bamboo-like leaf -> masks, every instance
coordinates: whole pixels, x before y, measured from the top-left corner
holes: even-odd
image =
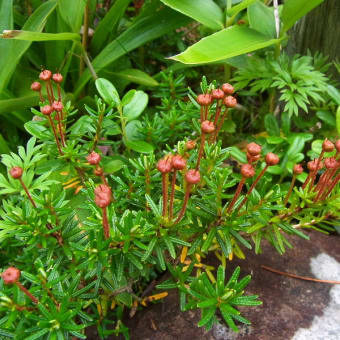
[[[138,20],[133,24],[126,31],[105,47],[102,51],[93,61],[92,65],[96,71],[100,70],[127,53],[151,40],[155,39],[177,28],[185,25],[190,22],[190,19],[169,8],[164,8],[148,16],[142,18]],[[86,84],[91,78],[90,70],[86,70],[79,79],[76,85],[76,89],[74,94],[75,98],[79,95]]]
[[[79,41],[80,39],[80,35],[76,33],[64,32],[66,33],[45,33],[28,31],[20,30],[5,30],[4,29],[3,34],[0,34],[0,38],[9,39],[29,41],[47,41],[64,40],[68,40]]]
[[[122,79],[130,81],[137,84],[148,86],[158,86],[159,84],[158,82],[146,73],[140,70],[136,69],[128,69],[118,72],[106,72]]]
[[[36,94],[28,96],[27,96],[10,99],[0,100],[0,115],[13,112],[14,111],[28,108],[37,105],[39,102],[39,96]],[[0,72],[1,74],[1,69]]]
[[[5,51],[1,50],[0,67],[0,94],[8,83],[12,74],[16,67],[23,54],[24,54],[31,44],[31,41],[23,41],[14,40],[9,43],[8,47]],[[47,19],[56,7],[57,3],[55,0],[49,0],[38,7],[28,19],[22,28],[22,29],[26,31],[30,31],[41,32],[45,25]]]
[[[71,27],[72,31],[78,33],[80,29],[82,24],[85,6],[87,1],[81,0],[58,0],[58,11],[60,15],[67,24]]]
[[[219,6],[215,2],[211,0],[194,0],[196,1],[188,0],[161,0],[164,4],[190,17],[208,27],[212,29],[217,30],[224,28],[223,21],[223,13]]]
[[[286,0],[283,6],[281,18],[283,25],[282,33],[284,33],[294,25],[296,21],[297,21],[325,0]]]
[[[195,44],[186,49],[183,53],[174,56],[169,58],[187,64],[202,64],[214,62],[233,57],[267,47],[274,44],[278,43],[280,39],[272,39],[250,28],[243,26],[234,26],[220,31],[202,39]]]
[[[272,7],[267,6],[261,1],[257,0],[257,1],[248,7],[248,16],[250,27],[260,32],[269,37],[274,38],[276,37],[275,19],[274,15],[274,11]]]
[[[131,0],[117,0],[104,17],[99,23],[95,30],[91,43],[91,49],[97,54],[103,46],[106,41],[107,41],[110,34],[115,28],[118,24],[119,21],[122,17],[130,1]]]

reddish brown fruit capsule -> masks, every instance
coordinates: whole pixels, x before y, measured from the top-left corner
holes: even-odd
[[[338,139],[335,144],[335,149],[336,147],[337,152],[340,152],[340,139]]]
[[[183,157],[179,155],[176,155],[172,157],[172,165],[175,170],[183,170],[186,166],[186,161]]]
[[[167,159],[162,159],[158,161],[157,166],[158,171],[160,171],[162,173],[169,173],[171,171],[172,167],[172,162]]]
[[[207,121],[203,121],[201,125],[201,129],[203,133],[209,134],[215,131],[215,127],[213,122],[206,120]]]
[[[272,153],[268,153],[265,160],[267,165],[270,166],[271,166],[275,165],[279,163],[279,158],[276,154]]]
[[[247,159],[249,163],[252,163],[258,161],[261,157],[261,155],[259,154],[255,156],[251,156],[248,152],[247,155]]]
[[[1,275],[2,279],[3,279],[5,284],[13,284],[17,282],[18,282],[19,279],[21,274],[20,270],[14,267],[8,267]]]
[[[219,89],[214,89],[212,92],[212,98],[215,99],[220,100],[218,99],[223,99],[225,94],[223,90]]]
[[[31,85],[31,90],[38,92],[41,90],[41,84],[38,82],[33,82]]]
[[[293,169],[293,173],[298,175],[299,173],[300,175],[303,171],[303,166],[302,168],[301,164],[297,164],[295,165],[294,165]]]
[[[50,115],[53,111],[53,110],[52,106],[48,105],[46,105],[40,108],[41,113],[43,113],[45,115]]]
[[[224,93],[230,95],[234,93],[234,88],[231,84],[227,83],[225,83],[222,85],[222,89]]]
[[[333,169],[337,167],[338,165],[338,163],[336,159],[334,158],[336,157],[331,157],[329,158],[325,158],[324,163],[325,167],[328,169]]]
[[[111,188],[104,184],[100,184],[94,191],[95,195],[95,203],[98,207],[103,208],[107,207],[111,202],[112,192],[111,193]]]
[[[255,170],[253,166],[249,164],[243,164],[241,167],[241,172],[242,176],[246,178],[250,178],[254,176],[255,174]]]
[[[322,145],[322,150],[325,152],[332,152],[334,149],[334,144],[330,141],[327,139],[326,138]]]
[[[60,73],[57,73],[53,74],[52,78],[55,83],[61,83],[63,81],[63,77]]]
[[[261,146],[253,142],[247,145],[247,152],[252,156],[256,156],[260,154],[262,149]]]
[[[63,112],[62,111],[64,107],[62,103],[63,102],[58,101],[54,101],[52,105],[52,107],[55,111],[59,112]]]
[[[50,80],[52,76],[52,72],[49,70],[44,70],[40,73],[39,77],[41,80],[46,81]]]
[[[97,165],[101,161],[101,157],[100,154],[96,153],[97,152],[92,151],[86,158],[88,162],[92,165]]]
[[[23,173],[23,169],[20,167],[13,167],[12,169],[11,167],[10,173],[11,177],[15,179],[17,179],[21,178]]]
[[[187,150],[191,150],[195,148],[196,146],[196,142],[192,140],[190,140],[186,142],[185,147]]]
[[[237,101],[235,97],[231,96],[227,96],[224,100],[224,104],[229,108],[232,108],[236,106],[237,105]]]
[[[316,170],[317,166],[318,159],[314,159],[314,160],[308,162],[307,165],[308,170],[313,172],[314,171]],[[319,167],[320,169],[320,164]]]
[[[198,104],[200,104],[202,106],[207,106],[211,104],[212,100],[212,96],[209,94],[201,94],[197,96],[197,100]]]
[[[185,176],[185,180],[190,184],[196,184],[200,182],[200,174],[198,170],[192,169],[188,171]]]
[[[97,176],[102,176],[103,174],[103,169],[101,167],[97,167],[96,169],[95,167],[94,174]]]

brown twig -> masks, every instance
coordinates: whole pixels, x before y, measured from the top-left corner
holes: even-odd
[[[340,284],[340,281],[337,281],[323,280],[307,277],[297,275],[285,272],[282,272],[267,266],[263,265],[261,265],[261,268],[274,273],[285,276],[303,280],[316,282],[323,283],[336,284]]]

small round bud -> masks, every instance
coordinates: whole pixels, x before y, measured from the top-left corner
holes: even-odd
[[[330,141],[327,139],[325,139],[322,145],[322,150],[325,152],[332,152],[334,149],[334,144]]]
[[[98,167],[94,169],[94,175],[99,177],[100,176],[104,175],[103,174],[103,169],[100,167]]]
[[[301,174],[303,171],[303,166],[302,168],[301,164],[295,164],[293,168],[293,173],[299,175],[297,174]]]
[[[262,149],[261,146],[253,142],[247,145],[247,152],[252,156],[256,156],[260,154]]]
[[[335,145],[337,152],[340,152],[340,139],[338,139],[335,144]]]
[[[15,179],[17,179],[21,178],[23,173],[23,169],[20,167],[13,167],[12,169],[11,167],[10,173],[11,177]]]
[[[235,97],[231,96],[227,96],[224,100],[224,104],[229,108],[232,108],[236,106],[237,105],[237,101]]]
[[[172,164],[170,160],[168,159],[162,159],[158,161],[157,166],[158,171],[160,171],[162,173],[168,173],[170,172],[172,168]]]
[[[335,169],[338,165],[338,163],[336,159],[334,158],[336,157],[328,157],[330,158],[325,158],[324,160],[324,164],[327,169]]]
[[[188,140],[185,145],[185,147],[187,150],[191,150],[195,148],[196,146],[196,142],[193,140]]]
[[[242,176],[246,178],[250,178],[254,176],[255,175],[255,171],[254,167],[250,164],[243,164],[241,167],[241,172]]]
[[[41,113],[43,113],[45,115],[50,115],[53,111],[53,110],[52,106],[48,105],[46,105],[40,108]]]
[[[94,191],[95,195],[95,203],[98,207],[103,208],[107,207],[111,202],[111,199],[112,195],[111,188],[104,184],[100,184],[100,185],[96,187]]]
[[[63,77],[60,73],[57,73],[53,74],[52,78],[55,83],[61,83],[63,81]]]
[[[92,165],[97,165],[101,161],[101,157],[100,154],[96,153],[97,152],[92,151],[86,158],[88,162]]]
[[[183,170],[186,166],[186,161],[183,157],[179,155],[176,155],[172,157],[172,167],[177,170]]]
[[[8,267],[1,275],[2,279],[3,279],[5,284],[12,284],[16,283],[19,279],[21,274],[20,270],[14,267]]]
[[[222,86],[222,91],[223,89],[224,93],[230,95],[234,93],[234,88],[231,84],[227,83],[224,83]]]
[[[40,73],[39,77],[41,80],[46,81],[50,80],[52,76],[52,72],[49,70],[44,70]]]
[[[31,85],[31,90],[38,92],[41,90],[41,84],[38,82],[33,82]]]
[[[188,171],[185,176],[185,180],[190,184],[196,184],[200,182],[200,174],[198,170],[192,169]]]
[[[253,163],[257,161],[261,158],[261,155],[259,154],[254,156],[250,155],[247,151],[247,159],[249,163]]]
[[[201,129],[203,133],[209,134],[215,131],[215,126],[213,122],[206,120],[201,123]]]
[[[220,100],[218,99],[223,99],[225,94],[224,95],[224,91],[220,89],[214,89],[212,92],[212,98],[215,99]]]
[[[276,154],[272,153],[268,153],[266,156],[265,160],[267,165],[271,166],[275,165],[279,163],[279,158]]]
[[[59,112],[63,112],[62,111],[64,107],[62,103],[63,102],[58,101],[54,101],[52,105],[52,107],[55,111]]]
[[[200,104],[202,106],[207,106],[211,104],[212,100],[212,96],[209,94],[201,94],[197,96],[197,100],[198,104]]]
[[[317,167],[317,165],[318,159],[313,159],[315,160],[310,161],[307,163],[307,167],[309,171],[315,171]],[[319,167],[320,169],[320,166]]]

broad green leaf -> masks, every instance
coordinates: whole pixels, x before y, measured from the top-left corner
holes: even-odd
[[[143,112],[146,107],[148,103],[148,96],[145,92],[141,91],[136,91],[133,97],[129,103],[124,106],[123,110],[123,114],[127,121],[130,121],[137,118]]]
[[[6,142],[1,133],[0,134],[0,154],[2,154],[6,153],[6,154],[10,152],[10,150]]]
[[[107,173],[113,173],[119,170],[123,167],[124,163],[122,160],[118,159],[112,159],[112,157],[106,157],[102,160],[104,172]]]
[[[218,30],[224,28],[223,21],[223,12],[215,2],[211,0],[194,0],[196,1],[188,0],[161,0],[164,4],[186,15],[208,27],[214,30]]]
[[[136,90],[135,89],[131,89],[133,90],[128,91],[124,96],[121,101],[121,105],[124,106],[126,105],[131,101],[135,94]]]
[[[340,105],[337,110],[336,117],[336,127],[339,135],[340,133]]]
[[[119,105],[120,104],[120,100],[119,95],[116,89],[113,84],[109,81],[103,78],[98,78],[95,82],[95,83],[97,90],[106,103],[115,107]]]
[[[328,95],[332,98],[337,105],[340,105],[340,94],[339,90],[332,85],[327,85],[327,91]]]
[[[243,1],[229,9],[228,8],[227,14],[230,16],[234,16],[238,14],[241,11],[245,9],[257,0],[243,0]]]
[[[2,51],[0,61],[0,94],[8,83],[11,76],[23,54],[24,54],[31,44],[31,41],[25,41],[13,40],[8,46],[7,51]],[[28,19],[22,28],[23,30],[28,31],[32,31],[41,32],[45,25],[47,19],[56,7],[57,3],[55,0],[49,0],[38,7]]]
[[[254,29],[260,32],[269,37],[274,38],[276,37],[275,19],[274,15],[274,11],[272,7],[268,7],[261,1],[257,0],[256,2],[249,6],[247,11],[248,15],[249,22],[249,26]]]
[[[3,34],[0,34],[0,38],[6,39],[10,39],[28,41],[45,41],[66,40],[80,41],[80,34],[65,32],[67,33],[45,33],[28,31],[20,30],[5,30],[4,29]]]
[[[142,128],[142,123],[138,120],[131,120],[126,126],[126,135],[128,140],[131,141],[137,141],[141,139],[140,129]]]
[[[128,69],[118,72],[113,72],[112,74],[117,77],[130,81],[137,84],[148,86],[157,86],[160,84],[159,83],[146,73],[140,70],[136,69]]]
[[[144,141],[132,141],[123,139],[125,145],[129,148],[137,152],[142,153],[149,153],[153,152],[154,148],[152,145]]]
[[[273,114],[267,114],[265,117],[264,122],[266,130],[270,136],[280,136],[280,129],[277,120]]]
[[[271,39],[264,35],[252,29],[245,26],[234,26],[220,31],[202,39],[200,41],[186,49],[183,53],[177,55],[169,58],[187,64],[201,64],[213,62],[237,56],[242,54],[247,53],[270,46],[279,42],[279,39]]]
[[[98,71],[109,65],[120,57],[151,40],[155,39],[179,27],[184,26],[190,22],[189,18],[169,8],[164,8],[144,17],[143,17],[136,21],[123,33],[105,47],[97,57],[93,60],[92,64],[95,70]],[[92,76],[88,69],[81,76],[76,85],[76,89],[74,95],[75,99],[80,94],[83,88]]]
[[[130,1],[131,0],[117,0],[99,23],[95,30],[91,43],[91,49],[96,53],[98,53],[108,39],[112,31],[116,28],[126,9]]]
[[[289,29],[301,18],[317,6],[323,2],[323,0],[285,0],[282,11],[281,15],[281,19],[283,23],[282,33],[284,33]]]
[[[335,115],[328,111],[317,111],[316,113],[317,117],[327,124],[332,127],[335,127],[336,125],[336,120],[334,116]]]
[[[81,27],[83,19],[84,11],[86,3],[86,1],[82,0],[58,0],[58,12],[65,22],[72,28],[72,32],[74,32],[78,33]]]

